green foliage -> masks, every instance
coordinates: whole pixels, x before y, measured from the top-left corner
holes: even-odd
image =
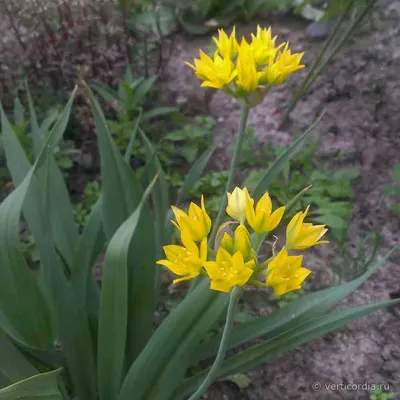
[[[235,0],[231,1],[221,0],[197,0],[189,4],[186,2],[176,3],[178,10],[178,19],[184,29],[191,34],[204,34],[215,29],[217,27],[225,27],[231,25],[234,21],[239,20],[249,21],[259,14],[275,10],[288,10],[292,6],[293,0]]]
[[[384,189],[384,194],[387,196],[395,199],[395,203],[391,207],[392,211],[397,212],[395,213],[400,213],[400,163],[396,163],[393,167],[392,172],[392,183],[385,184]]]
[[[316,222],[326,224],[331,230],[337,240],[342,240],[347,231],[349,218],[353,209],[353,200],[354,194],[352,183],[360,174],[357,168],[342,169],[332,173],[318,168],[315,159],[316,144],[312,143],[302,152],[285,165],[280,176],[269,185],[269,192],[272,198],[280,205],[286,205],[298,193],[305,188],[312,185],[293,209],[286,217],[290,217],[295,213],[311,204],[311,209],[308,215]],[[250,190],[255,189],[263,174],[263,171],[254,171],[249,174],[244,183]],[[284,149],[270,147],[272,154],[263,153],[264,161],[271,162],[273,156],[281,155]]]
[[[124,121],[128,124],[133,118],[138,116],[139,112],[143,109],[142,120],[148,120],[168,114],[176,111],[176,107],[160,107],[152,108],[148,111],[144,110],[146,107],[145,99],[149,100],[149,96],[155,89],[154,84],[156,80],[156,76],[149,78],[134,78],[129,66],[128,65],[124,77],[120,79],[116,90],[110,88],[100,83],[92,85],[96,91],[118,115],[120,121]],[[129,133],[124,133],[129,137],[132,130],[132,124],[129,129],[126,125],[123,131],[128,130]],[[121,132],[120,135],[124,136]]]
[[[197,199],[203,194],[205,197],[205,202],[207,211],[213,218],[217,214],[224,191],[225,186],[228,179],[229,171],[225,170],[221,171],[212,171],[203,176],[193,187],[192,191],[190,193],[189,198]]]
[[[36,400],[40,399],[53,400],[63,400],[63,395],[59,387],[59,376],[62,370],[56,370],[56,371],[39,374],[28,378],[0,390],[0,400]]]
[[[393,399],[396,395],[396,393],[394,392],[383,392],[383,391],[380,386],[381,385],[376,385],[376,387],[370,390],[369,393],[369,399],[372,400],[388,400]]]
[[[83,194],[82,201],[76,204],[74,208],[74,212],[75,220],[77,225],[80,229],[85,227],[88,221],[88,218],[92,209],[98,200],[101,193],[101,189],[100,184],[96,181],[92,181],[87,183],[84,189]]]
[[[170,242],[169,203],[167,181],[159,155],[144,131],[138,128],[138,134],[143,146],[144,162],[142,169],[132,168],[114,141],[98,101],[87,87],[97,132],[101,166],[101,187],[94,182],[86,187],[85,208],[95,202],[80,231],[75,223],[72,207],[62,174],[55,161],[54,152],[61,140],[68,123],[75,92],[47,135],[39,127],[32,102],[29,98],[34,151],[31,163],[5,113],[1,110],[2,133],[7,163],[16,188],[0,205],[0,351],[8,357],[0,357],[1,398],[36,398],[65,399],[78,397],[85,400],[130,399],[166,400],[183,398],[194,391],[209,368],[206,358],[214,356],[221,335],[216,327],[229,302],[228,294],[210,290],[208,278],[203,278],[171,312],[154,332],[153,324],[159,289],[159,268],[155,263],[163,243]],[[247,345],[222,364],[218,377],[234,380],[240,385],[246,385],[240,374],[288,350],[381,308],[396,304],[398,300],[331,312],[335,305],[365,282],[383,264],[382,260],[353,281],[315,293],[304,295],[268,316],[249,319],[235,326],[228,344],[231,349]],[[202,184],[211,191],[219,190],[225,180],[224,171],[210,175],[194,188],[213,152],[213,148],[205,151],[187,172],[179,197],[183,202],[189,193],[199,191]],[[282,173],[289,159],[304,143],[311,132],[307,131],[272,164],[261,180],[261,186],[271,182]],[[40,262],[34,269],[26,262],[18,233],[22,215],[40,254]],[[95,279],[92,271],[103,254],[101,286]],[[184,130],[175,132],[169,140],[183,145],[188,133]],[[60,375],[59,367],[64,367],[64,373]]]
[[[378,254],[378,251],[381,244],[381,237],[378,233],[370,232],[366,233],[362,232],[356,243],[356,248],[352,249],[351,245],[345,237],[343,238],[342,242],[339,242],[339,251],[338,260],[332,262],[331,267],[336,274],[339,281],[348,281],[363,274],[375,260]]]
[[[198,116],[193,119],[193,122],[186,125],[181,129],[168,133],[163,139],[173,145],[169,147],[171,154],[166,154],[164,157],[164,162],[172,156],[172,149],[173,147],[178,156],[182,157],[187,163],[192,163],[197,159],[199,152],[204,150],[209,147],[212,142],[211,132],[215,125],[216,124],[214,118],[202,116]]]
[[[17,95],[14,100],[14,104],[13,121],[12,126],[18,139],[27,155],[28,159],[32,162],[34,158],[35,147],[33,130],[35,129],[34,123],[31,119],[26,117],[27,111]],[[73,142],[67,141],[61,141],[54,149],[54,154],[57,164],[63,172],[67,172],[73,165],[73,157],[78,155],[79,151],[74,148]],[[43,137],[47,136],[54,125],[57,119],[60,115],[60,111],[58,106],[56,106],[51,108],[45,113],[44,118],[40,126],[36,127],[40,130]],[[4,171],[3,177],[7,179],[8,175],[6,171]],[[4,153],[3,148],[0,153]]]
[[[305,283],[302,288],[299,290],[287,293],[283,295],[278,297],[274,296],[270,300],[272,304],[276,304],[279,309],[284,308],[288,306],[292,303],[299,299],[301,297],[306,294],[307,289]]]

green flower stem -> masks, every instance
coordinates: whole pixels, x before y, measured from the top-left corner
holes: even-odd
[[[271,262],[274,257],[273,255],[272,257],[271,257],[263,262],[264,263],[259,264],[255,270],[255,271],[254,275],[258,275],[260,272],[266,268],[269,262]]]
[[[241,151],[244,135],[246,128],[250,107],[247,104],[242,105],[242,109],[240,127],[235,146],[234,151],[231,162],[229,174],[228,179],[225,190],[217,216],[214,222],[212,231],[208,242],[210,247],[213,248],[218,229],[221,223],[225,209],[227,205],[227,193],[231,191],[235,179],[237,166],[239,161]]]
[[[208,247],[208,254],[212,255],[214,258],[216,255],[216,254],[214,250],[209,246]]]
[[[256,238],[253,248],[256,249],[257,254],[259,250],[259,249],[261,246],[262,240],[263,242],[262,238],[263,240],[263,235],[258,233],[256,233]]]
[[[196,391],[188,400],[197,400],[201,398],[206,392],[208,388],[214,381],[218,374],[218,371],[222,364],[226,354],[228,347],[228,343],[232,329],[234,320],[234,317],[237,305],[242,295],[243,291],[242,287],[235,286],[231,292],[230,297],[224,330],[222,336],[218,352],[214,362],[210,370],[202,383]]]
[[[255,247],[257,254],[258,254],[260,250],[262,245],[266,239],[268,235],[268,231],[267,233],[261,234],[258,243],[257,241],[257,246],[255,246]]]
[[[264,289],[269,288],[266,284],[262,283],[261,282],[254,279],[255,280],[252,280],[248,283],[250,284],[257,287],[264,288]]]

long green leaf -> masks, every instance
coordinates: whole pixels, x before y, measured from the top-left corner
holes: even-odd
[[[252,197],[257,201],[268,189],[271,183],[276,179],[287,163],[293,156],[304,144],[306,140],[312,133],[322,117],[322,114],[291,146],[276,159],[268,169],[252,193]]]
[[[59,119],[52,130],[46,141],[34,167],[35,174],[41,182],[43,182],[41,199],[38,203],[37,211],[42,234],[35,238],[40,251],[43,282],[51,305],[57,335],[63,346],[66,363],[73,385],[74,393],[82,398],[91,400],[96,398],[95,370],[93,348],[86,310],[77,297],[67,279],[54,245],[53,232],[47,213],[48,205],[52,200],[51,161],[52,154],[67,125],[75,92],[74,92]]]
[[[154,382],[150,393],[146,394],[145,398],[150,400],[164,400],[171,396],[184,377],[187,370],[190,364],[191,358],[193,351],[198,345],[201,340],[216,323],[226,309],[229,301],[229,295],[220,293],[217,293],[214,300],[210,304],[197,318],[190,331],[185,336],[172,356],[164,366],[162,372],[160,372],[158,379]]]
[[[89,297],[88,288],[96,286],[92,273],[92,269],[95,261],[101,251],[105,247],[106,238],[103,230],[102,219],[102,214],[101,195],[92,209],[88,219],[87,224],[81,235],[72,268],[71,284],[74,291],[81,304],[87,303],[92,315],[97,315],[99,303],[100,295],[98,288],[93,288]]]
[[[18,291],[18,298],[14,305],[22,306],[26,291],[29,295],[25,312],[21,313],[29,333],[34,333],[38,330],[39,339],[46,344],[42,346],[36,342],[24,341],[32,347],[45,348],[53,343],[47,338],[43,339],[47,332],[53,333],[45,326],[50,324],[41,315],[47,308],[46,303],[41,299],[40,292],[32,293],[32,289],[28,290],[31,283],[27,278],[33,279],[19,246],[18,226],[21,210],[34,178],[43,184],[40,198],[37,204],[37,222],[41,235],[35,237],[41,256],[41,270],[43,278],[43,283],[51,308],[58,336],[62,343],[76,394],[86,399],[95,399],[95,388],[93,358],[88,325],[85,313],[76,306],[75,299],[67,284],[66,278],[59,264],[59,260],[55,251],[47,206],[51,198],[49,187],[49,164],[55,147],[61,138],[68,122],[75,91],[74,91],[69,102],[46,140],[40,153],[35,163],[16,190],[7,197],[0,207],[0,219],[6,222],[0,226],[1,250],[0,254],[9,258],[1,266],[12,260],[13,272],[20,272],[10,286]],[[9,297],[5,304],[13,303]],[[4,127],[5,116],[3,112],[2,118]]]
[[[154,187],[152,195],[155,217],[155,223],[157,238],[157,258],[160,254],[161,248],[167,241],[165,226],[166,217],[169,209],[169,205],[168,186],[164,172],[160,163],[155,149],[143,131],[139,127],[139,132],[144,143],[146,154],[146,163],[150,166],[146,169],[148,176],[147,178],[149,179],[156,174],[158,174],[158,179]]]
[[[344,284],[319,291],[302,297],[283,309],[277,311],[272,314],[247,323],[234,328],[229,342],[229,348],[233,348],[249,342],[260,337],[267,339],[278,335],[283,331],[294,328],[305,322],[321,315],[325,313],[331,309],[347,296],[353,292],[358,288],[374,273],[380,268],[396,249],[394,248],[384,257],[361,276],[350,282]],[[214,356],[217,352],[220,340],[220,335],[210,340],[205,342],[199,347],[194,356],[193,364],[197,364],[201,360]]]
[[[400,302],[400,299],[394,300],[330,313],[306,322],[300,326],[282,333],[282,334],[264,343],[249,348],[225,360],[218,375],[219,378],[247,371],[259,365],[270,361],[277,356],[282,354],[302,344],[326,334],[345,325],[354,320],[359,319],[377,310],[391,306]],[[178,400],[183,398],[194,391],[207,373],[207,370],[185,381],[176,393],[173,399]]]
[[[0,372],[0,389],[4,389],[2,388],[9,386],[11,383],[9,379],[4,375]]]
[[[154,225],[149,206],[145,204],[142,208],[140,219],[129,250],[128,288],[129,298],[127,345],[127,365],[129,366],[144,347],[152,332],[153,315],[155,307],[155,238]],[[113,141],[103,114],[97,101],[89,89],[87,89],[91,100],[98,138],[101,160],[101,168],[103,181],[102,190],[102,205],[103,225],[106,236],[110,239],[123,222],[127,219],[138,205],[142,197],[143,191],[131,168],[126,162]]]
[[[185,200],[193,186],[199,180],[205,169],[210,159],[216,148],[216,146],[212,146],[203,153],[199,157],[195,162],[189,171],[187,175],[183,185],[179,192],[177,200],[176,204],[178,204]]]
[[[43,234],[40,238],[36,238],[37,245],[40,251],[43,281],[47,291],[51,305],[58,338],[62,343],[66,362],[73,386],[74,391],[79,397],[91,400],[96,399],[95,370],[93,348],[88,319],[85,308],[76,296],[66,277],[62,266],[57,256],[52,238],[51,227],[45,212],[50,190],[49,174],[47,174],[49,163],[37,172],[44,175],[46,184],[43,193],[43,200],[40,204],[41,208],[37,209],[41,218]]]
[[[53,157],[51,155],[51,165],[50,169],[52,184],[51,199],[48,212],[52,223],[56,245],[62,255],[70,266],[77,245],[78,237],[78,231],[74,220],[71,203],[69,199],[68,191],[61,172],[58,167]],[[30,170],[31,165],[23,149],[16,136],[13,132],[7,131],[7,137],[5,137],[4,145],[7,159],[7,164],[14,182],[17,186],[20,184]],[[25,201],[23,210],[24,216],[33,235],[37,237],[41,235],[36,211],[37,207],[37,202],[41,195],[41,191],[43,183],[34,178],[30,186],[29,193]],[[30,112],[31,126],[33,137],[36,138],[36,146],[41,146],[47,132],[43,131],[39,128],[33,103],[28,90],[28,99]],[[41,147],[34,151],[37,157]]]
[[[179,347],[181,342],[190,331],[200,315],[205,311],[218,294],[209,289],[209,279],[204,279],[170,314],[156,331],[131,367],[123,383],[118,400],[141,400],[145,398],[145,394],[150,390],[162,371],[165,365],[173,356]]]
[[[61,371],[61,369],[51,372],[39,374],[26,379],[0,390],[0,400],[64,400],[58,386],[58,382]]]
[[[36,160],[39,155],[42,147],[43,141],[43,137],[37,119],[36,112],[34,107],[32,97],[28,86],[26,82],[26,89],[28,101],[30,116],[30,123],[32,135],[33,147],[33,152]]]
[[[115,399],[118,394],[122,379],[126,341],[128,314],[128,255],[131,242],[138,225],[142,209],[155,182],[155,179],[144,194],[142,200],[137,208],[116,232],[108,245],[103,268],[103,276],[100,307],[98,346],[98,383],[100,399]]]
[[[29,362],[12,342],[6,335],[5,333],[0,330],[0,371],[2,375],[7,378],[10,384],[32,376],[38,374],[37,369]]]
[[[0,325],[9,336],[32,347],[41,348],[51,348],[53,339],[50,317],[50,313],[43,294],[38,285],[37,275],[32,272],[27,264],[20,247],[19,231],[21,210],[31,183],[36,167],[30,169],[21,183],[0,205],[0,271],[1,275],[0,284]],[[3,111],[1,108],[2,130],[4,143],[10,151],[15,150],[15,155],[20,158],[22,168],[26,165],[23,151],[21,154],[19,143]]]

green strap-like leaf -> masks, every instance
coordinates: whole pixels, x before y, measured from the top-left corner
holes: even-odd
[[[155,306],[155,260],[156,254],[154,224],[149,205],[145,204],[142,208],[140,219],[129,249],[128,290],[129,294],[127,346],[126,351],[128,367],[144,347],[152,332],[153,317]],[[90,90],[88,90],[92,105],[95,122],[97,130],[101,162],[102,182],[102,214],[104,231],[109,241],[124,221],[128,218],[138,205],[142,197],[143,190],[131,168],[126,162],[113,141],[100,106]]]
[[[154,207],[155,219],[155,225],[157,237],[157,258],[160,254],[161,248],[166,242],[168,238],[166,234],[165,225],[166,218],[170,205],[168,193],[168,186],[165,175],[160,163],[155,149],[143,131],[139,127],[139,131],[145,146],[146,156],[146,162],[149,166],[146,170],[148,175],[148,181],[154,175],[158,174],[158,179],[154,187],[152,194],[152,198]]]
[[[149,393],[143,398],[154,400],[164,400],[170,397],[182,381],[189,366],[193,352],[198,346],[203,337],[210,331],[221,316],[226,310],[229,300],[229,295],[218,292],[214,294],[214,299],[204,311],[197,318],[192,327],[180,342],[178,347],[169,360],[164,366],[157,379],[153,384]]]
[[[75,297],[59,264],[59,258],[56,253],[53,242],[53,235],[48,214],[48,205],[52,198],[49,179],[52,175],[49,169],[51,158],[55,147],[61,138],[68,122],[74,96],[75,90],[69,102],[46,140],[40,153],[35,163],[16,190],[7,197],[0,207],[0,219],[5,218],[6,222],[4,226],[0,224],[0,236],[4,235],[6,239],[0,241],[1,250],[10,253],[15,259],[14,271],[21,269],[22,277],[18,276],[10,286],[14,287],[18,292],[18,300],[14,303],[20,305],[24,298],[23,294],[29,289],[28,283],[23,280],[25,276],[33,278],[19,249],[18,225],[22,206],[28,193],[33,180],[37,179],[41,184],[41,191],[36,203],[37,223],[41,234],[35,237],[41,256],[41,271],[43,279],[43,285],[53,313],[52,319],[55,324],[57,335],[63,345],[66,361],[76,395],[88,400],[95,399],[96,395],[94,373],[94,360],[90,335],[86,313],[80,306]],[[38,332],[41,338],[49,331],[44,324],[41,317],[41,312],[48,309],[45,302],[40,307],[36,306],[41,296],[28,292],[27,304],[31,307],[20,316],[29,324],[31,315],[33,322],[27,328],[28,332]],[[32,347],[47,348],[34,343]],[[3,304],[9,304],[9,299]]]
[[[49,309],[38,285],[37,276],[32,272],[27,264],[20,247],[20,239],[18,234],[20,227],[20,213],[37,166],[31,168],[21,183],[0,205],[0,299],[0,323],[5,332],[11,337],[32,347],[41,348],[51,348],[53,339],[53,334],[51,326]],[[15,156],[20,157],[21,169],[26,167],[27,160],[20,148],[19,144],[3,110],[1,108],[2,130],[4,143],[10,153],[15,151]]]
[[[215,298],[217,294],[209,289],[209,279],[204,279],[170,314],[156,331],[131,367],[123,383],[118,400],[141,400],[146,398],[146,393],[153,388],[154,383],[159,377],[164,367],[171,359],[178,349],[182,341],[195,325],[198,318],[208,307]]]
[[[69,194],[62,175],[52,155],[50,158],[50,171],[52,184],[51,199],[48,212],[52,225],[56,245],[63,257],[70,266],[75,252],[78,240],[78,231],[74,220],[71,203],[69,200]],[[4,135],[4,144],[7,160],[7,164],[14,182],[17,186],[21,183],[30,169],[31,165],[22,147],[13,131],[6,129]],[[24,203],[23,212],[32,233],[36,237],[41,235],[40,228],[36,211],[37,207],[37,202],[40,197],[43,183],[34,178],[29,189],[29,193]],[[43,131],[39,128],[33,103],[28,89],[28,97],[32,132],[34,141],[39,148],[35,150],[36,158],[39,153],[47,132]]]
[[[95,282],[92,272],[94,266],[94,262],[105,245],[106,239],[103,229],[102,220],[102,213],[101,196],[95,204],[92,209],[88,219],[87,224],[81,235],[72,268],[71,284],[74,291],[81,304],[85,305],[89,300],[91,304],[87,304],[91,315],[96,317],[98,313],[100,295],[100,291]],[[89,297],[88,290],[92,286]]]
[[[128,320],[128,255],[131,242],[138,225],[142,209],[155,183],[155,179],[146,191],[139,206],[117,231],[108,245],[103,268],[103,275],[100,308],[98,342],[98,383],[100,399],[116,399],[122,381]]]
[[[43,283],[47,291],[53,314],[57,335],[62,344],[69,375],[73,384],[74,393],[81,398],[92,400],[96,399],[96,390],[93,346],[85,307],[80,303],[67,279],[54,246],[53,233],[47,213],[48,205],[52,200],[51,158],[54,147],[57,143],[56,137],[61,138],[68,121],[73,99],[73,95],[61,116],[46,141],[34,167],[36,174],[44,183],[37,211],[41,226],[42,236],[34,238],[40,251]]]
[[[225,360],[218,376],[220,378],[234,374],[248,371],[263,363],[271,361],[275,357],[284,353],[296,347],[297,346],[324,335],[347,324],[352,321],[359,319],[377,310],[391,306],[400,302],[400,299],[394,300],[330,313],[316,318],[305,323],[295,328],[282,333],[276,337],[266,342],[249,348]],[[180,400],[194,391],[204,378],[208,371],[204,371],[185,381],[176,393],[170,400]]]
[[[195,162],[189,171],[187,175],[183,185],[179,192],[177,200],[176,204],[178,204],[185,200],[188,195],[194,184],[198,182],[204,171],[210,159],[216,148],[216,146],[212,146],[203,153],[199,157]]]
[[[0,390],[0,400],[64,400],[58,385],[58,382],[61,371],[61,369],[51,372],[39,374],[26,379]]]
[[[251,195],[256,201],[265,193],[272,182],[276,179],[287,163],[293,156],[304,144],[306,140],[312,133],[322,117],[322,114],[296,141],[271,164],[267,171],[254,190]]]
[[[23,355],[7,336],[4,332],[0,330],[0,373],[8,380],[8,384],[13,383],[32,376],[38,374],[37,370]]]
[[[44,138],[38,124],[36,113],[30,91],[28,86],[26,83],[26,89],[28,101],[30,117],[30,123],[32,135],[33,145],[33,151],[35,159],[39,156],[43,143]]]
[[[302,297],[297,300],[283,309],[279,310],[268,316],[262,317],[234,328],[229,343],[229,348],[233,348],[249,342],[255,339],[260,338],[268,339],[280,334],[283,331],[294,328],[309,320],[317,317],[325,313],[331,309],[347,296],[353,292],[358,288],[374,273],[380,268],[396,249],[395,247],[384,257],[361,276],[350,282],[344,284],[319,291]],[[214,356],[217,352],[220,340],[220,335],[210,340],[205,342],[199,347],[194,356],[193,364],[197,364],[201,360]]]

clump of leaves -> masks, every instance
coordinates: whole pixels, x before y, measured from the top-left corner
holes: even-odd
[[[75,219],[77,226],[81,229],[86,226],[87,220],[91,210],[97,201],[100,196],[101,190],[100,184],[96,181],[91,181],[86,184],[83,195],[82,201],[76,204],[74,209],[74,213]]]
[[[32,130],[35,129],[30,120],[26,116],[26,110],[19,97],[17,95],[14,100],[14,105],[12,126],[17,136],[31,163],[33,163],[35,157]],[[73,141],[63,141],[54,149],[54,155],[57,163],[63,172],[67,172],[73,165],[73,158],[81,153],[75,148]],[[55,106],[47,111],[41,124],[36,129],[40,130],[42,136],[48,135],[60,114],[59,106]],[[5,169],[1,169],[0,172],[1,178],[8,179],[8,174]],[[0,152],[0,158],[3,159],[3,154],[2,143],[0,142],[1,149]]]
[[[229,172],[228,170],[224,170],[220,171],[212,171],[204,175],[194,186],[190,193],[190,198],[197,199],[204,195],[205,199],[205,203],[207,211],[212,218],[216,216],[218,212],[222,196],[223,196],[226,184],[228,178]]]
[[[308,289],[306,284],[304,284],[302,288],[299,290],[287,293],[281,296],[272,296],[270,300],[271,304],[275,305],[277,308],[281,309],[286,307],[307,293],[307,289]]]
[[[384,194],[387,196],[395,199],[395,203],[391,206],[392,211],[397,212],[395,213],[400,213],[400,163],[396,163],[393,167],[392,172],[392,182],[385,185],[384,188]]]
[[[380,386],[381,385],[375,385],[378,387],[375,387],[369,391],[369,399],[372,400],[388,400],[393,399],[396,395],[396,393],[394,392],[383,392]]]
[[[212,132],[216,123],[213,118],[205,116],[198,116],[193,119],[193,121],[182,128],[169,133],[165,136],[159,147],[160,161],[172,163],[177,162],[177,158],[178,158],[189,164],[194,162],[200,153],[206,150],[212,144]],[[161,154],[165,151],[164,147],[167,143],[167,154]]]
[[[343,239],[339,244],[339,255],[337,263],[334,261],[330,264],[333,271],[336,275],[338,284],[342,281],[347,281],[356,278],[366,272],[370,266],[375,261],[381,242],[381,236],[376,232],[361,232],[358,241],[355,245],[351,245],[347,240]]]
[[[314,157],[317,143],[313,143],[286,165],[282,173],[269,187],[270,195],[276,200],[279,205],[285,205],[298,193],[306,187],[312,185],[289,215],[286,215],[287,219],[311,203],[311,209],[308,215],[313,221],[326,224],[331,230],[337,240],[341,240],[347,231],[348,221],[353,209],[353,202],[354,194],[352,183],[359,175],[359,168],[345,168],[334,172],[318,169]],[[251,190],[255,188],[262,176],[262,171],[253,171],[248,176],[244,184]],[[274,156],[278,156],[285,150],[281,146],[273,149]]]

